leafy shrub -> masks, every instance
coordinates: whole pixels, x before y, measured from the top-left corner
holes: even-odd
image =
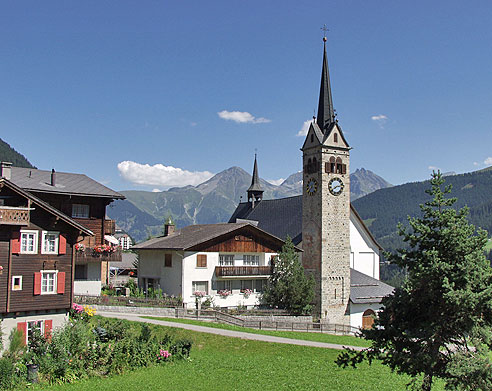
[[[174,342],[171,346],[170,351],[174,358],[178,358],[184,359],[189,357],[192,345],[192,341],[188,339],[181,339]]]
[[[5,357],[0,359],[0,390],[8,389],[12,388],[14,384],[15,367],[11,359]]]

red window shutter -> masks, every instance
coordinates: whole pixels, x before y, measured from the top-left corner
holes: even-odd
[[[17,325],[17,329],[23,333],[24,337],[24,345],[26,341],[27,329],[27,322],[18,322]]]
[[[49,340],[51,340],[52,332],[52,328],[53,320],[45,320],[44,331],[45,329],[45,338]]]
[[[59,246],[58,253],[61,254],[66,254],[66,244],[67,246],[66,237],[63,235],[59,235]]]
[[[60,294],[64,294],[65,292],[65,277],[66,273],[64,272],[58,272],[57,279],[57,293]]]
[[[21,249],[20,240],[20,233],[19,231],[15,231],[13,232],[12,233],[11,246],[12,254],[19,254]]]
[[[40,295],[41,293],[41,272],[38,272],[34,273],[34,295]]]

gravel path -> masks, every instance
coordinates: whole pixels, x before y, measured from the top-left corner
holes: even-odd
[[[214,328],[202,326],[180,323],[171,322],[159,320],[142,318],[141,315],[130,313],[117,313],[100,311],[96,314],[103,316],[108,317],[148,323],[169,327],[180,328],[194,331],[207,333],[250,340],[297,345],[342,350],[347,347],[359,351],[365,348],[362,347],[352,346],[348,346],[337,344],[328,343],[287,338],[258,334]]]

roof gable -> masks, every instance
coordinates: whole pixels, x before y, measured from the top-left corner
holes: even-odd
[[[322,144],[323,138],[323,134],[321,130],[317,124],[313,120],[311,123],[307,133],[306,138],[302,147],[301,150],[303,150],[314,147],[318,146]]]
[[[137,250],[160,250],[203,251],[212,247],[218,244],[229,240],[236,235],[248,235],[258,238],[258,242],[273,249],[280,249],[285,242],[281,239],[257,227],[248,223],[223,223],[219,224],[191,225],[183,228],[168,236],[151,239],[145,242],[133,246],[132,249]]]
[[[7,187],[16,193],[31,201],[34,204],[38,206],[42,209],[51,214],[57,218],[63,221],[85,235],[90,236],[94,236],[94,233],[85,227],[69,217],[57,209],[53,207],[47,203],[41,200],[32,194],[22,189],[10,181],[4,178],[0,178],[0,185]]]
[[[323,145],[331,147],[350,148],[344,136],[341,128],[337,121],[331,125],[329,129],[324,136],[323,141]],[[337,137],[337,141],[335,143],[335,137]]]

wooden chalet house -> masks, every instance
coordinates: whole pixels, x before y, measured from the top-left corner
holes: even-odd
[[[83,238],[94,238],[94,233],[89,229],[39,198],[19,187],[7,179],[0,177],[0,309],[2,324],[3,346],[7,346],[8,338],[12,330],[16,328],[23,331],[27,341],[35,324],[46,334],[66,321],[72,302],[74,287],[75,244]]]
[[[18,187],[48,204],[73,221],[90,231],[93,235],[82,235],[77,239],[74,256],[75,260],[74,275],[74,294],[99,295],[101,290],[101,284],[109,284],[109,262],[121,262],[121,252],[117,239],[113,236],[115,232],[115,221],[106,218],[106,208],[114,199],[124,199],[124,196],[112,190],[83,174],[65,173],[27,168],[11,167],[10,163],[1,162],[1,177],[5,178]]]

